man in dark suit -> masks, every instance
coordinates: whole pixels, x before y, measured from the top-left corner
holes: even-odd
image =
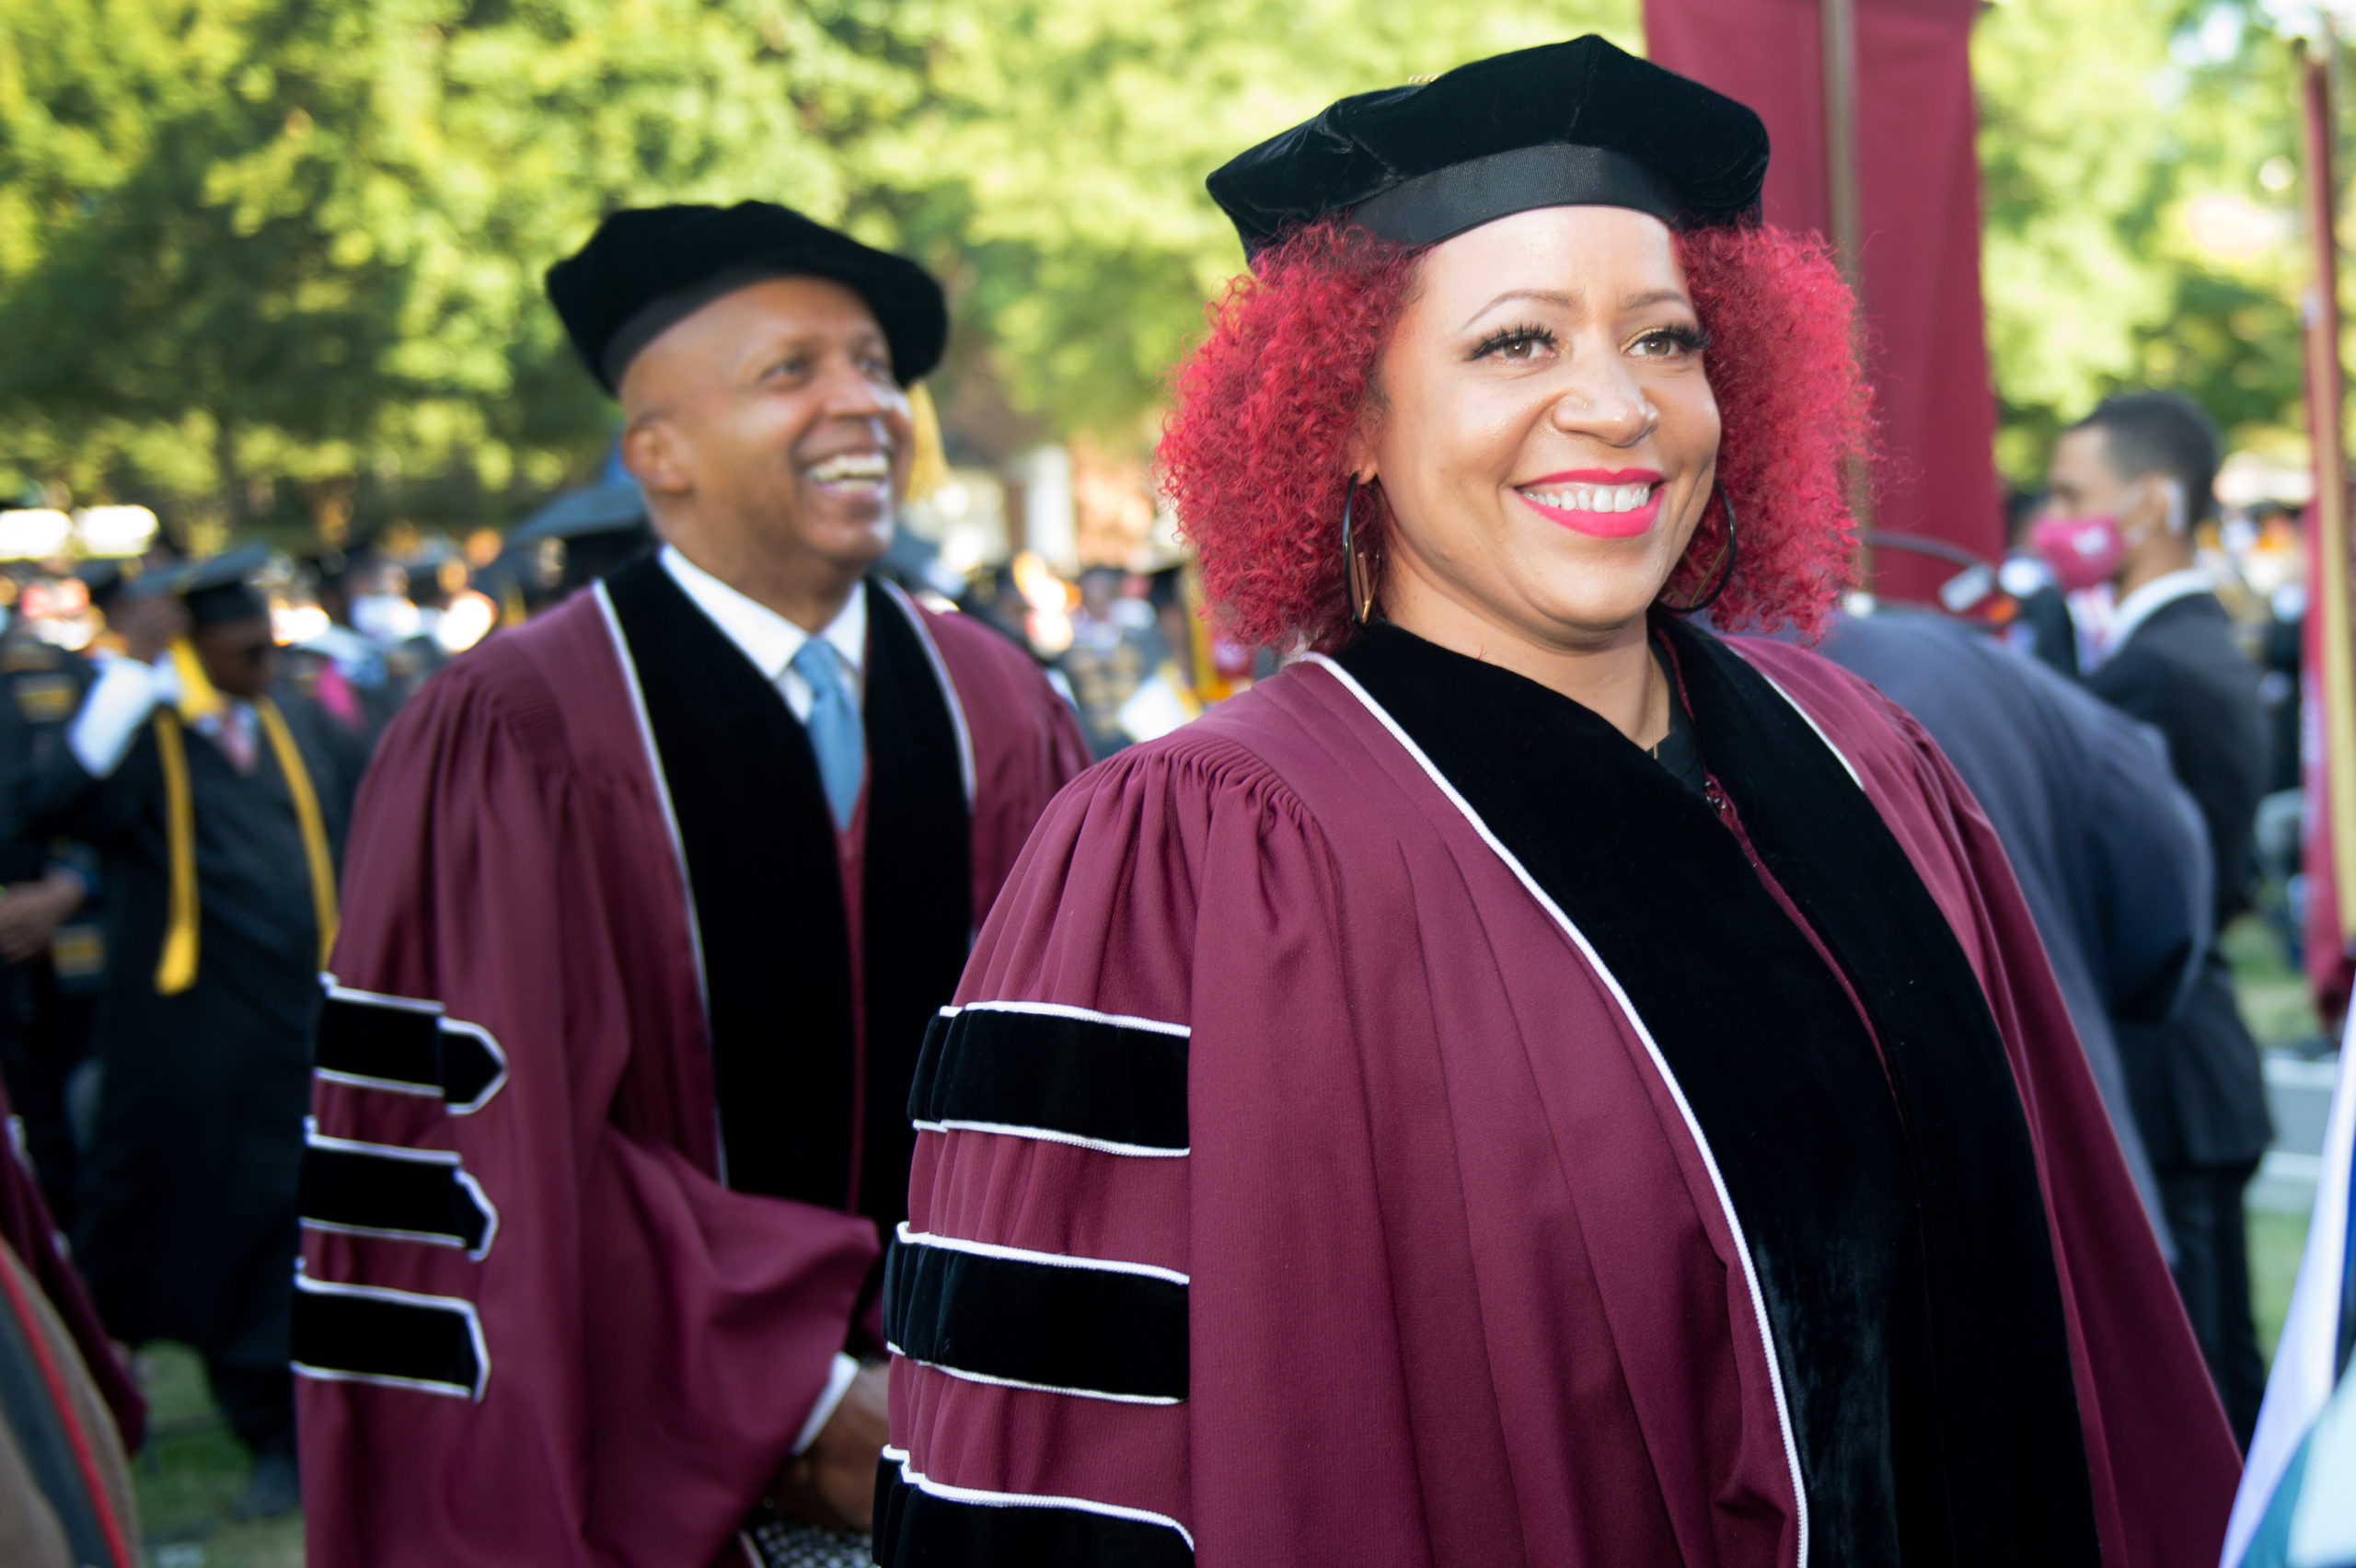
[[[2212,850],[2219,929],[2247,907],[2256,805],[2267,783],[2269,747],[2257,670],[2236,647],[2228,617],[2196,563],[2190,529],[2212,509],[2219,442],[2213,426],[2195,405],[2173,394],[2142,393],[2111,398],[2058,441],[2050,467],[2049,518],[2071,521],[2083,534],[2112,536],[2116,610],[2097,641],[2088,685],[2096,695],[2162,732],[2175,774],[2200,809]],[[2177,1278],[2233,1425],[2245,1446],[2254,1426],[2264,1378],[2251,1319],[2242,1193],[2272,1136],[2258,1052],[2237,1011],[2226,961],[2212,950],[2177,1019],[2158,1024],[2121,1024],[2118,1039],[2136,1113],[2178,1250]]]

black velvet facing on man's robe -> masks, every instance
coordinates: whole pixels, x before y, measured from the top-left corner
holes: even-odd
[[[972,937],[969,822],[955,730],[939,678],[904,609],[871,585],[864,709],[869,761],[861,888],[864,1049],[861,1053],[836,831],[807,733],[774,687],[676,584],[656,557],[618,571],[606,583],[641,686],[685,854],[702,955],[726,1178],[732,1188],[870,1214],[887,1235],[904,1216],[914,1132],[905,1123],[906,1094],[931,1012],[950,997]]]
[[[905,1217],[916,1134],[905,1112],[929,1024],[953,995],[976,931],[972,897],[970,809],[964,795],[957,732],[940,679],[904,605],[871,584],[865,729],[870,764],[862,876],[863,983],[866,1046],[861,1122],[864,1131],[856,1207],[876,1218],[886,1239]]]
[[[1895,839],[1835,755],[1761,674],[1707,635],[1675,622],[1663,628],[1710,775],[1733,802],[1727,821],[1592,712],[1515,674],[1377,624],[1339,657],[1588,940],[1626,993],[1690,1103],[1725,1180],[1763,1293],[1799,1451],[1816,1564],[2097,1564],[2099,1556],[2071,1363],[2034,1159],[2003,1043],[1969,962]],[[1741,832],[1808,925],[1796,922],[1752,865]]]

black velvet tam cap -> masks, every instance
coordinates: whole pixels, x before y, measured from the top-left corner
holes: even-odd
[[[1241,155],[1208,177],[1208,191],[1236,225],[1249,258],[1313,221],[1342,215],[1380,236],[1410,245],[1430,245],[1514,213],[1556,205],[1600,204],[1634,208],[1683,229],[1755,222],[1770,152],[1766,127],[1746,106],[1591,35],[1471,63],[1426,83],[1345,98],[1313,119]]]
[[[607,216],[580,252],[549,268],[546,288],[578,352],[600,385],[614,392],[628,363],[659,334],[709,303],[758,281],[780,276],[817,276],[844,283],[866,300],[890,344],[895,377],[904,386],[922,377],[939,363],[947,337],[947,306],[941,285],[915,261],[878,250],[783,206],[750,200],[726,209],[707,205],[678,205],[620,211]]]

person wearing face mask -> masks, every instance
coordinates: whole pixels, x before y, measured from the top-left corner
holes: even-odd
[[[2228,617],[2196,563],[2190,528],[2211,513],[2219,447],[2214,428],[2200,409],[2175,394],[2136,393],[2109,398],[2058,440],[2050,463],[2049,512],[2038,525],[2038,548],[2072,589],[2108,582],[2117,597],[2086,682],[2096,695],[2162,732],[2176,777],[2199,806],[2212,850],[2217,929],[2248,908],[2256,813],[2270,760],[2259,672],[2238,650]],[[2177,1246],[2177,1278],[2237,1436],[2246,1443],[2255,1424],[2265,1378],[2251,1314],[2242,1193],[2273,1136],[2258,1052],[2236,1008],[2227,962],[2213,949],[2173,1021],[2120,1026],[2119,1043],[2133,1103]]]
[[[1103,763],[1058,799],[999,904],[918,1069],[910,1216],[885,1266],[895,1412],[876,1539],[880,1563],[1138,1564],[2212,1563],[2235,1483],[2235,1450],[2028,916],[1992,829],[1923,732],[1857,678],[1791,645],[1711,634],[1685,617],[1821,629],[1853,548],[1842,476],[1865,431],[1848,295],[1822,246],[1758,222],[1766,133],[1743,106],[1588,37],[1345,100],[1211,175],[1252,262],[1179,379],[1160,461],[1214,602],[1239,637],[1310,652],[1192,725]]]
[[[349,910],[319,1022],[294,1320],[308,1539],[314,1566],[832,1562],[861,1558],[885,1417],[873,1280],[882,1240],[906,1212],[908,1089],[924,1034],[1033,821],[1087,755],[1074,720],[1024,653],[974,621],[925,610],[870,572],[888,547],[916,449],[910,388],[939,362],[948,324],[941,289],[923,269],[768,202],[621,211],[548,275],[549,295],[589,370],[622,404],[622,454],[663,544],[536,619],[452,661],[387,732],[355,817]]]

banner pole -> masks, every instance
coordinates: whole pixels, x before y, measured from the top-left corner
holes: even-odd
[[[2304,307],[2310,433],[2316,483],[2311,558],[2316,571],[2310,613],[2316,616],[2322,691],[2319,755],[2306,759],[2308,767],[2323,768],[2324,825],[2329,836],[2332,889],[2343,950],[2356,939],[2356,641],[2351,641],[2348,478],[2343,433],[2345,383],[2340,353],[2333,120],[2329,70],[2337,40],[2327,19],[2316,49],[2299,41],[2304,134],[2307,221],[2315,279]]]
[[[1837,263],[1860,307],[1860,330],[1863,325],[1862,225],[1857,137],[1859,92],[1855,0],[1819,0],[1829,228]],[[1869,591],[1873,584],[1873,550],[1861,536],[1874,527],[1870,473],[1860,464],[1846,477],[1850,502],[1860,536],[1856,564],[1856,582]]]

